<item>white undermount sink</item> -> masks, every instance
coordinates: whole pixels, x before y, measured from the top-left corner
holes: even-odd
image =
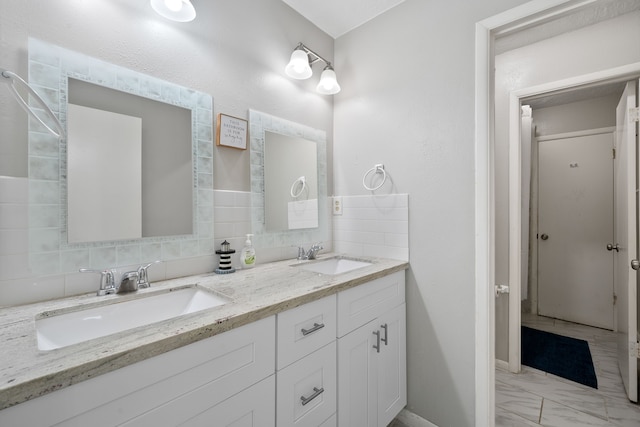
[[[37,342],[39,350],[51,350],[105,336],[141,326],[147,325],[225,304],[230,300],[196,286],[191,286],[183,288],[174,289],[169,292],[153,293],[134,299],[101,305],[57,315],[46,317],[46,313],[41,314],[36,321]]]
[[[335,275],[344,273],[372,265],[372,263],[340,257],[336,257],[314,262],[312,261],[308,263],[298,264],[296,266],[304,270],[321,274],[331,275]]]

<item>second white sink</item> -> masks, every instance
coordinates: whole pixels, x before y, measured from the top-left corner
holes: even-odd
[[[147,325],[225,304],[230,300],[194,286],[190,286],[172,291],[149,295],[121,302],[109,303],[63,314],[40,318],[36,320],[37,341],[39,350],[51,350],[105,336],[141,326]]]
[[[335,257],[324,260],[295,265],[303,270],[329,275],[335,275],[345,273],[354,270],[372,265],[372,264],[368,262],[355,260],[341,257]]]

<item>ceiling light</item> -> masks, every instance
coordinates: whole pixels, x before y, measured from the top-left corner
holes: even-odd
[[[312,76],[312,65],[320,60],[326,64],[316,89],[319,94],[331,95],[339,92],[341,88],[337,81],[336,74],[330,62],[326,60],[300,42],[291,55],[290,61],[285,68],[285,73],[290,77],[297,79],[306,79]]]
[[[193,20],[196,16],[196,11],[190,0],[151,0],[150,3],[155,12],[167,19],[179,22],[188,22]]]

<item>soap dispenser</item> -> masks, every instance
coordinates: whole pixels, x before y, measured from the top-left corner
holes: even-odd
[[[255,250],[252,243],[251,238],[254,234],[247,234],[247,240],[245,241],[245,245],[242,250],[240,256],[240,261],[243,268],[250,268],[254,267],[255,263]]]

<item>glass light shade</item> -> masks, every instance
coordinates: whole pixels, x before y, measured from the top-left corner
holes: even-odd
[[[189,0],[151,0],[150,3],[155,12],[167,19],[179,22],[188,22],[193,20],[196,16],[196,12],[194,7]]]
[[[341,89],[339,84],[338,84],[335,71],[329,67],[325,67],[324,71],[322,72],[321,77],[316,89],[318,93],[328,95],[337,94]]]
[[[291,58],[289,62],[285,68],[285,72],[289,77],[297,79],[306,79],[312,76],[312,70],[309,64],[309,59],[308,55],[303,49],[297,49],[292,52]]]

